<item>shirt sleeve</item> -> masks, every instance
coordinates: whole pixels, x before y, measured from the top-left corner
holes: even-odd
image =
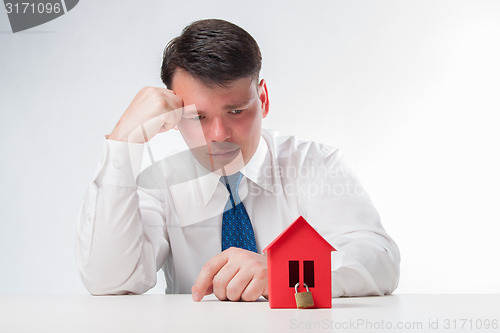
[[[106,139],[103,148],[103,153],[94,177],[86,192],[77,225],[76,246],[76,260],[84,285],[93,295],[116,294],[141,294],[152,288],[156,283],[156,273],[164,262],[169,250],[169,245],[164,231],[165,219],[164,205],[160,191],[142,191],[137,187],[135,179],[141,164],[143,148],[143,144],[130,144]]]
[[[332,297],[380,295],[389,294],[396,289],[399,279],[400,252],[396,244],[382,226],[379,215],[375,209],[368,195],[347,165],[337,150],[330,150],[324,147],[315,147],[316,151],[310,152],[315,158],[305,159],[304,166],[309,177],[300,186],[307,187],[308,191],[303,191],[300,200],[301,211],[305,218],[337,249],[332,254]]]

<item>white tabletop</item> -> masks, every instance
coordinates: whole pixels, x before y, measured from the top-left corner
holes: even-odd
[[[251,303],[237,302],[221,302],[211,296],[198,303],[193,302],[190,295],[97,296],[84,295],[46,296],[12,296],[0,295],[0,332],[121,332],[255,332],[386,332],[500,332],[500,295],[445,295],[421,294],[419,295],[396,295],[380,297],[347,298],[333,299],[333,309],[300,310],[296,309],[270,309],[266,300]]]

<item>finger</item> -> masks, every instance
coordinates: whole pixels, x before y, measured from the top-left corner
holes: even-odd
[[[259,278],[255,276],[253,278],[248,284],[242,292],[241,295],[241,300],[246,301],[253,301],[257,300],[260,296],[267,296],[267,279]]]
[[[196,114],[197,114],[197,109],[195,104],[191,104],[183,106],[183,114],[191,115]]]
[[[175,92],[172,90],[165,87],[158,87],[158,90],[163,93],[167,95],[170,94],[174,94],[175,96]]]
[[[178,124],[182,117],[183,108],[179,108],[174,110],[167,112],[161,116],[162,125],[159,131],[160,132],[165,132],[176,126]]]
[[[163,95],[166,100],[171,101],[178,107],[182,107],[183,105],[183,101],[181,97],[177,95],[173,91],[166,88],[158,88],[160,89],[159,92]]]
[[[227,262],[227,252],[221,252],[209,260],[205,264],[201,270],[193,287],[192,288],[192,297],[194,301],[200,301],[207,293],[212,284],[214,277],[219,271]]]
[[[239,267],[232,264],[229,262],[223,266],[215,276],[213,280],[213,291],[216,297],[220,300],[226,300],[228,299],[232,301],[234,300],[238,300],[241,293],[235,298],[229,296],[227,293],[230,283],[237,274],[239,270]]]
[[[245,270],[239,270],[235,276],[230,280],[226,287],[227,299],[233,301],[237,301],[242,299],[242,294],[247,286],[252,281],[253,275],[251,271]]]

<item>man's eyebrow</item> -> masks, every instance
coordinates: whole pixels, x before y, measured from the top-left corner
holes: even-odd
[[[183,116],[196,116],[200,114],[200,111],[195,109],[196,110],[188,110],[187,112],[185,108],[183,111]]]
[[[253,99],[254,98],[250,98],[250,99],[240,102],[232,104],[229,104],[224,107],[227,110],[231,110],[244,109],[246,108],[252,103]]]
[[[245,109],[252,103],[253,99],[249,99],[251,100],[244,101],[240,103],[229,104],[224,106],[225,111],[226,110],[232,110]],[[192,116],[199,115],[205,113],[200,109],[195,109],[197,110],[184,111],[185,116]]]

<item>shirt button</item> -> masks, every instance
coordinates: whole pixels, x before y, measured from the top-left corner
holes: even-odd
[[[86,215],[87,220],[91,220],[92,216],[90,213],[87,213],[87,217]]]
[[[121,166],[119,162],[118,161],[114,161],[113,165],[115,168],[116,169],[120,169]]]

